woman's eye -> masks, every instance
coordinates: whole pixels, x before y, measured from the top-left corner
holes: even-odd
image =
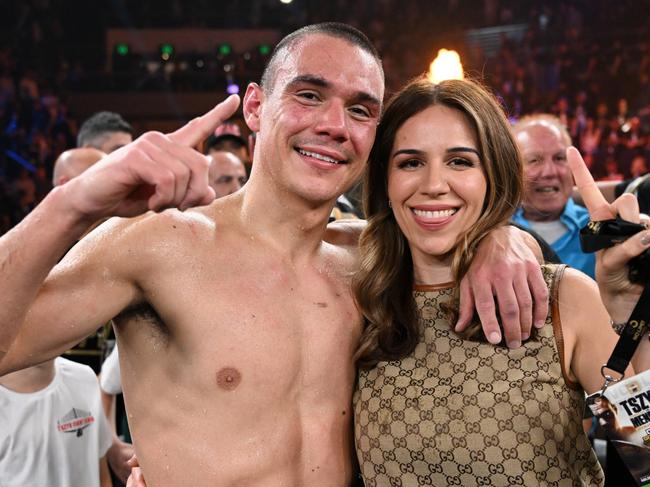
[[[450,162],[452,166],[473,167],[475,164],[471,161],[467,159],[461,158],[453,158]]]
[[[398,168],[405,169],[411,169],[419,167],[423,163],[419,160],[415,159],[410,159],[402,161],[398,164]]]

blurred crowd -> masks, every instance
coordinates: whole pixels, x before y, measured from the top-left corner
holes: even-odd
[[[7,2],[7,15],[3,15],[0,48],[0,234],[4,233],[32,209],[49,190],[53,162],[60,153],[74,146],[80,121],[67,109],[67,96],[77,90],[124,89],[107,69],[104,35],[106,28],[164,28],[187,27],[222,28],[274,28],[284,34],[305,23],[334,20],[351,23],[365,31],[378,47],[386,66],[388,94],[412,77],[426,70],[439,47],[452,47],[460,51],[469,75],[483,80],[501,98],[513,120],[533,112],[554,112],[566,125],[597,179],[626,179],[646,173],[650,154],[650,46],[643,34],[648,31],[647,0],[538,2],[449,0],[432,5],[426,1],[398,2],[391,0],[349,2],[341,0],[331,2],[295,1],[287,6],[276,0],[232,1],[218,7],[206,0],[92,2],[47,0]],[[493,53],[467,41],[468,31],[501,25],[524,25],[517,36],[501,34],[500,45]],[[177,77],[158,83],[129,84],[128,89],[171,89],[175,91],[205,89],[205,85],[178,81],[185,78]],[[242,83],[256,79],[249,66]],[[223,73],[209,73],[210,80]],[[125,73],[127,77],[137,77],[137,73]]]

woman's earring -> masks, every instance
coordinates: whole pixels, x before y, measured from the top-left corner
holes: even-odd
[[[388,204],[389,208],[392,208],[392,203],[389,199],[388,201]]]

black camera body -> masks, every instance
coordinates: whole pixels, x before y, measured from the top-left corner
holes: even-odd
[[[598,221],[590,221],[580,232],[581,247],[583,252],[590,253],[610,247],[623,242],[630,237],[641,231],[646,229],[645,225],[634,223],[618,218],[617,219]],[[650,277],[650,248],[628,262],[630,281],[639,284],[645,284]]]

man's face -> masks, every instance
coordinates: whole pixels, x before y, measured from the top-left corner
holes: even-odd
[[[132,135],[126,132],[109,132],[99,139],[99,141],[92,146],[94,147],[107,154],[108,154],[132,142]]]
[[[565,142],[559,129],[545,122],[538,122],[525,127],[516,133],[516,138],[524,158],[525,186],[523,201],[524,215],[527,219],[534,221],[553,221],[558,220],[572,192],[573,180],[566,158],[567,143]]]
[[[275,75],[269,86],[260,91],[259,127],[250,127],[258,133],[255,152],[256,161],[277,185],[309,201],[320,202],[331,201],[350,187],[362,174],[374,139],[384,91],[382,73],[377,61],[368,53],[344,40],[320,34],[306,36],[284,50],[276,61]]]
[[[209,185],[214,189],[217,199],[229,195],[239,190],[246,182],[246,172],[243,163],[234,155],[228,152],[219,151],[221,152],[212,152],[209,157],[210,161],[209,172]]]

